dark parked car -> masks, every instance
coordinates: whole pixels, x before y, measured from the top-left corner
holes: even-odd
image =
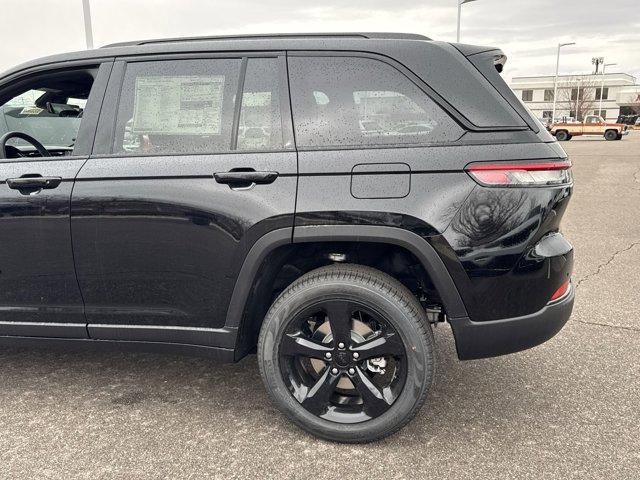
[[[572,191],[571,168],[564,151],[517,99],[500,76],[506,57],[497,49],[432,41],[423,36],[400,34],[321,34],[160,40],[126,43],[34,61],[11,70],[0,77],[0,105],[18,120],[0,140],[0,340],[3,345],[102,346],[201,354],[233,362],[256,350],[262,377],[273,402],[296,424],[319,437],[346,442],[370,441],[397,431],[414,416],[426,399],[434,373],[432,324],[447,321],[452,329],[459,359],[467,360],[511,353],[538,345],[555,335],[569,318],[575,296],[570,281],[574,251],[558,229]]]

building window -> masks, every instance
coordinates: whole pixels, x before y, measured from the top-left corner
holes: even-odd
[[[601,117],[606,120],[606,109],[601,109],[603,110],[594,110],[594,115],[600,116]]]
[[[533,100],[533,90],[523,90],[522,93],[522,100],[526,102],[529,102]]]
[[[550,110],[544,110],[542,113],[542,118],[545,119],[551,119],[553,114],[554,113]]]
[[[584,92],[584,88],[572,88],[571,91],[571,100],[575,100],[579,98],[581,101],[583,98]]]
[[[552,89],[545,89],[544,92],[544,101],[548,101],[547,102],[555,100],[554,99],[554,90]]]
[[[602,98],[603,100],[607,100],[608,98],[608,87],[604,87],[604,89],[602,89]],[[599,100],[600,99],[601,91],[601,87],[597,87],[596,90],[595,98]]]

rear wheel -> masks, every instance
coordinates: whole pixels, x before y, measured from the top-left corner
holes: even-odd
[[[607,130],[604,135],[605,139],[609,141],[615,140],[618,139],[618,132],[615,130]]]
[[[354,265],[335,265],[311,271],[290,285],[275,301],[264,320],[258,346],[258,359],[262,376],[268,392],[277,407],[292,421],[310,433],[329,440],[347,442],[366,442],[384,437],[400,429],[415,416],[425,399],[433,378],[433,343],[432,334],[423,309],[411,292],[394,278],[372,268]]]
[[[555,135],[557,140],[560,141],[566,141],[570,139],[571,137],[568,133],[567,131],[563,130],[558,130]]]

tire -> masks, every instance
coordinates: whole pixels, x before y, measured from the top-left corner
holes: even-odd
[[[566,141],[570,140],[571,137],[566,130],[558,130],[555,134],[557,140],[560,141]]]
[[[606,130],[604,136],[605,139],[609,141],[616,140],[618,139],[618,132],[615,130]]]
[[[424,403],[434,376],[433,336],[423,308],[411,292],[393,277],[369,267],[346,264],[336,264],[311,271],[294,282],[276,299],[264,319],[258,343],[258,363],[267,392],[275,405],[287,418],[307,432],[327,440],[350,443],[369,442],[383,438],[399,430],[413,418]],[[302,346],[297,342],[301,335],[316,335],[328,322],[331,332],[324,341],[313,340],[313,348],[325,348],[324,353],[319,357],[305,358],[308,340]],[[373,356],[371,339],[384,340],[374,360],[355,360],[356,355]],[[360,340],[356,331],[363,328],[372,326],[374,332]],[[348,346],[333,341],[334,323],[338,338],[350,338]],[[371,373],[381,365],[380,358],[386,360],[382,372]],[[333,355],[332,360],[316,360],[328,352]],[[388,380],[389,386],[380,388],[373,384]],[[379,358],[384,348],[395,353]],[[341,312],[350,321],[339,320]],[[298,348],[305,348],[304,354],[298,356]],[[351,330],[345,330],[343,325],[349,325]],[[313,365],[306,371],[304,365]],[[300,387],[306,379],[306,387]],[[375,391],[383,396],[372,395]]]

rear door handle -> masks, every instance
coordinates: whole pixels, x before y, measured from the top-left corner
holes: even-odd
[[[229,186],[234,189],[247,189],[252,187],[257,184],[271,184],[276,180],[279,172],[267,171],[243,170],[233,170],[226,172],[218,172],[214,173],[214,178],[217,183],[230,185]]]
[[[53,189],[58,187],[62,181],[62,177],[45,177],[38,175],[36,176],[24,176],[17,178],[10,178],[5,181],[9,187],[9,188],[21,191],[34,191],[44,189]]]

